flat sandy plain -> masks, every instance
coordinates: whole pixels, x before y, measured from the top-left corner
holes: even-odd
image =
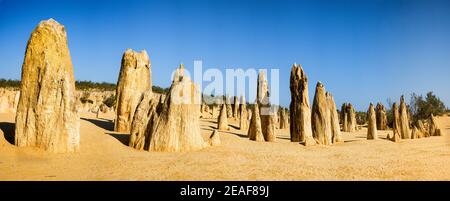
[[[278,130],[277,142],[272,143],[249,141],[245,132],[238,131],[238,122],[231,119],[231,131],[220,133],[221,145],[191,152],[169,153],[138,151],[127,146],[128,134],[113,132],[112,114],[103,114],[98,120],[93,113],[83,113],[80,120],[81,132],[81,149],[78,153],[64,154],[49,154],[34,148],[19,148],[13,145],[14,113],[0,115],[0,180],[450,180],[450,116],[438,117],[438,123],[444,131],[444,136],[410,140],[403,140],[399,143],[394,143],[385,139],[388,131],[379,131],[379,140],[366,140],[366,128],[353,133],[343,133],[344,143],[328,146],[315,146],[307,147],[289,141],[289,129]],[[201,119],[202,135],[206,140],[217,125],[216,119]]]

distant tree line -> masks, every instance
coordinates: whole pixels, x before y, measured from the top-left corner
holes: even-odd
[[[104,82],[81,81],[75,81],[75,85],[77,90],[93,90],[91,89],[106,91],[112,91],[116,90],[116,84],[112,83]],[[0,87],[5,88],[20,88],[20,80],[4,79],[0,79]],[[153,92],[158,93],[166,93],[168,90],[168,88],[164,88],[157,86],[153,86],[152,88]]]
[[[20,88],[20,81],[18,80],[4,79],[0,79],[0,87],[5,88]]]
[[[81,90],[86,90],[95,89],[107,91],[114,91],[116,88],[116,84],[104,82],[100,82],[84,81],[75,81],[75,83],[76,89]]]

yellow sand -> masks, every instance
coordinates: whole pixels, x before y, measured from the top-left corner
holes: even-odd
[[[353,133],[342,133],[345,143],[329,146],[320,146],[306,147],[289,141],[289,130],[278,130],[278,140],[274,143],[248,141],[246,133],[235,130],[239,122],[229,119],[234,126],[229,132],[220,132],[221,145],[197,151],[180,153],[165,153],[138,151],[127,147],[128,135],[112,132],[113,125],[112,121],[113,115],[104,115],[97,119],[94,114],[83,112],[81,122],[81,149],[79,153],[71,154],[48,154],[34,148],[18,148],[6,140],[12,141],[14,114],[0,114],[0,180],[450,180],[450,116],[438,117],[438,121],[446,136],[411,140],[403,140],[399,143],[394,143],[384,139],[389,131],[379,131],[379,140],[366,141],[366,129]],[[217,125],[215,119],[202,119],[202,136],[206,139]]]

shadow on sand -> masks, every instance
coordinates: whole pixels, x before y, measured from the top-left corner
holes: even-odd
[[[129,144],[129,140],[130,136],[129,134],[119,133],[105,133],[115,138],[120,142],[126,146],[130,145]]]
[[[229,127],[231,127],[237,130],[241,129],[240,128],[239,126],[234,126],[236,125],[229,124]]]
[[[108,131],[114,131],[114,124],[111,120],[101,119],[93,119],[83,118],[79,118],[81,119],[89,122],[99,127]]]
[[[5,122],[0,122],[0,131],[1,129],[4,134],[4,138],[6,139],[6,141],[13,145],[15,144],[15,123]]]

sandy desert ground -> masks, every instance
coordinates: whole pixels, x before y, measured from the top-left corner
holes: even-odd
[[[238,121],[231,121],[232,127],[229,132],[221,132],[222,145],[197,151],[180,153],[167,153],[138,151],[127,146],[128,134],[113,133],[112,115],[104,115],[97,119],[93,113],[82,113],[81,118],[81,149],[79,153],[65,154],[49,154],[34,148],[18,148],[11,144],[14,140],[14,113],[0,115],[0,180],[450,180],[450,116],[439,117],[438,122],[444,131],[444,136],[402,141],[398,144],[384,139],[389,131],[379,131],[380,140],[372,141],[366,140],[366,128],[354,133],[343,133],[345,143],[329,146],[315,146],[307,147],[289,141],[289,130],[278,130],[278,138],[276,143],[249,141],[245,132],[237,131]],[[202,119],[202,134],[205,140],[216,126],[216,119]]]

